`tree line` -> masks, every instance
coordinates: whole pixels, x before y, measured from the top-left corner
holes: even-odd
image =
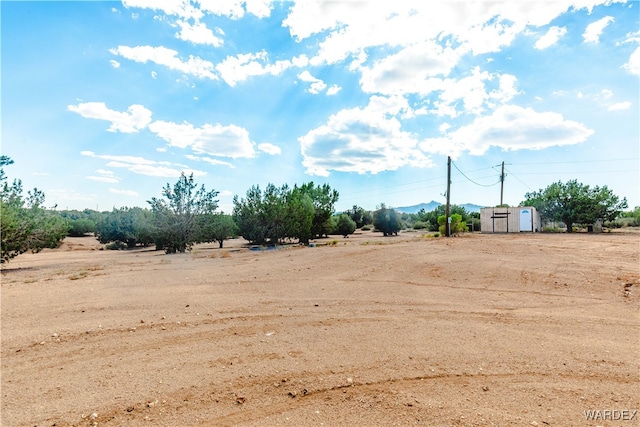
[[[327,184],[317,185],[311,182],[291,187],[268,184],[263,190],[257,185],[252,186],[243,197],[233,197],[233,211],[228,214],[218,211],[218,191],[206,189],[204,185],[198,186],[192,176],[182,175],[172,187],[169,183],[161,190],[161,197],[148,200],[149,208],[131,207],[114,208],[111,212],[100,212],[87,209],[58,211],[44,208],[45,194],[36,188],[24,194],[21,181],[15,178],[10,184],[3,167],[14,163],[8,156],[0,156],[0,179],[1,263],[25,252],[57,247],[64,237],[94,234],[98,240],[113,249],[155,245],[156,249],[171,253],[188,251],[196,243],[217,242],[221,249],[225,240],[239,235],[253,244],[266,245],[294,242],[306,244],[313,239],[335,234],[346,237],[358,229],[373,229],[389,236],[407,228],[444,233],[446,221],[444,204],[429,212],[423,209],[416,213],[401,213],[383,204],[379,205],[375,211],[369,211],[356,205],[340,213],[335,213],[335,206],[340,194]],[[622,212],[627,206],[626,198],[621,200],[606,187],[589,187],[574,180],[566,183],[558,182],[536,192],[526,193],[522,206],[536,206],[543,220],[563,221],[571,233],[574,224],[592,223],[597,219],[612,221],[621,216],[631,219],[625,223],[640,225],[640,210]],[[467,211],[464,207],[453,205],[450,208],[451,230],[453,234],[480,229],[480,213]]]

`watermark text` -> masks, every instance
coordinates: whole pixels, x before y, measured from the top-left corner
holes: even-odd
[[[584,416],[587,421],[595,421],[599,420],[603,421],[607,420],[614,421],[630,421],[637,420],[638,410],[617,410],[605,409],[603,410],[588,410],[584,411]]]

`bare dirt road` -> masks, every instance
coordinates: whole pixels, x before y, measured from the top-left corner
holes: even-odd
[[[411,232],[388,238],[365,232],[349,239],[337,238],[336,244],[254,251],[239,241],[230,241],[224,249],[202,244],[189,254],[167,255],[147,249],[102,252],[93,238],[67,239],[60,249],[22,255],[3,266],[1,289],[1,426],[252,426],[285,425],[568,426],[640,425],[640,389],[640,234],[609,234],[467,235],[455,238],[427,238]]]

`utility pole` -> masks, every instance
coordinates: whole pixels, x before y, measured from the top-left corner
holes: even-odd
[[[450,195],[451,173],[451,159],[448,155],[448,160],[447,181],[446,200],[445,223],[445,236],[450,238]]]
[[[500,204],[501,208],[503,204],[503,192],[505,175],[504,172],[504,168],[505,164],[503,160],[502,164],[501,177],[500,175],[501,187]]]

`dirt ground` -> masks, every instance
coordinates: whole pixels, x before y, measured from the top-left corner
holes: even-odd
[[[591,234],[468,235],[446,239],[408,233],[386,238],[366,231],[352,237],[318,240],[315,247],[290,246],[272,250],[252,250],[241,240],[228,241],[222,250],[214,244],[199,245],[189,254],[168,255],[149,249],[106,251],[91,237],[67,239],[60,249],[21,255],[3,266],[1,288],[1,426],[269,426],[396,426],[581,426],[640,425],[640,367],[640,233]],[[588,421],[584,411],[594,411]]]

